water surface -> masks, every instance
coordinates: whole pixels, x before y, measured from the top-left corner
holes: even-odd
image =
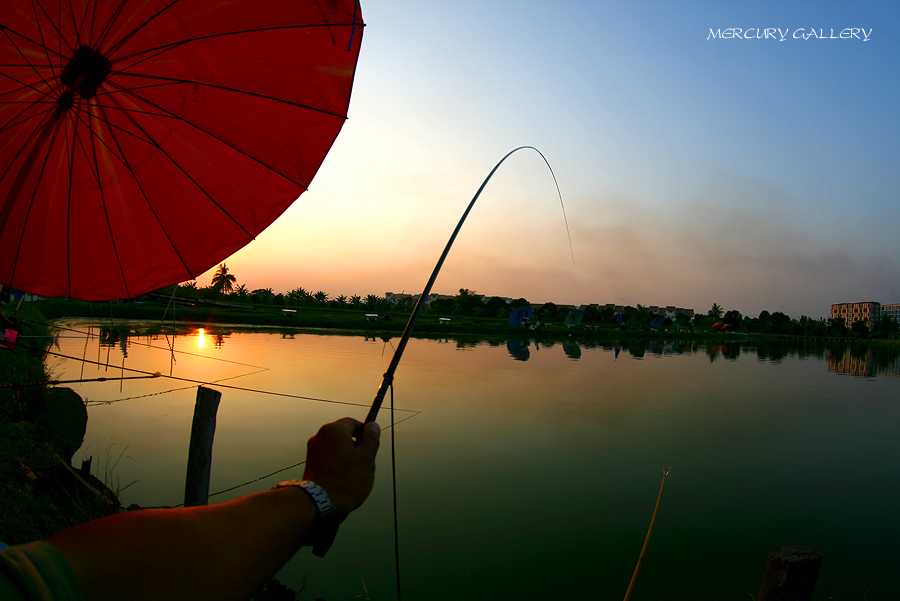
[[[322,561],[302,550],[279,575],[288,586],[307,586],[302,598],[352,599],[366,587],[372,599],[395,599],[390,443],[395,435],[401,578],[405,599],[622,599],[631,577],[654,509],[664,466],[672,466],[653,536],[632,599],[745,599],[757,593],[768,552],[786,545],[818,546],[825,556],[815,599],[895,599],[900,586],[898,495],[900,387],[895,356],[857,347],[760,345],[752,341],[596,343],[515,341],[475,342],[413,339],[408,347],[395,379],[395,428],[391,428],[387,401],[378,420],[385,429],[372,498],[344,524],[332,551]],[[363,419],[397,341],[350,336],[235,332],[128,338],[108,329],[103,344],[82,334],[98,328],[77,321],[59,342],[58,352],[72,359],[50,359],[54,373],[63,378],[134,375],[123,368],[163,373],[163,378],[75,385],[89,405],[89,424],[84,446],[76,457],[93,455],[96,473],[113,466],[111,482],[123,486],[122,500],[144,506],[176,505],[182,501],[187,450],[197,381],[223,391],[216,431],[211,488],[216,502],[271,487],[275,482],[301,476],[305,442],[322,423],[347,415]]]

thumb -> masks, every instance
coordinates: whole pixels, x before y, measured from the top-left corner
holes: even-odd
[[[368,422],[363,429],[362,434],[358,440],[358,447],[370,453],[374,456],[377,452],[380,445],[380,426],[374,422]]]

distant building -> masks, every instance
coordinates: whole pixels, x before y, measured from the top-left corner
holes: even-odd
[[[863,301],[865,302],[844,303],[832,304],[831,316],[832,320],[842,318],[847,327],[858,321],[865,321],[869,329],[873,329],[876,322],[880,317],[882,307],[880,303],[872,301]]]
[[[900,303],[896,303],[894,304],[886,304],[881,306],[881,315],[885,315],[891,318],[900,325]]]

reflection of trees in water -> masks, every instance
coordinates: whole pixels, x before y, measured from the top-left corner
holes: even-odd
[[[123,357],[127,358],[127,348],[129,331],[110,327],[100,327],[99,338],[99,344],[101,348],[106,347],[108,351],[117,345],[119,345]]]
[[[526,362],[530,357],[530,349],[551,349],[560,343],[566,355],[574,359],[581,358],[583,349],[598,349],[615,352],[617,359],[622,351],[636,359],[642,359],[648,355],[658,357],[697,354],[705,354],[711,363],[719,360],[736,361],[744,354],[755,355],[759,361],[778,363],[788,358],[801,359],[812,358],[828,362],[828,370],[862,376],[891,375],[900,377],[900,347],[879,344],[870,344],[837,340],[788,338],[720,340],[700,339],[656,340],[637,338],[638,339],[557,341],[547,340],[506,340],[506,345],[512,359]]]

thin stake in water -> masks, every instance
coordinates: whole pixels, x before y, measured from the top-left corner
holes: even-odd
[[[641,565],[647,550],[652,532],[656,519],[660,504],[663,491],[667,477],[672,468],[663,466],[663,477],[656,504],[648,531],[634,572],[625,596],[623,601],[628,601],[634,588]]]

